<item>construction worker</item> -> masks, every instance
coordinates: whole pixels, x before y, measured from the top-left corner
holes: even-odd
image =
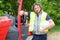
[[[32,9],[34,10],[34,12],[25,12],[25,11],[20,11],[20,15],[22,16],[22,15],[25,15],[28,16],[30,20],[29,20],[29,23],[28,24],[29,24],[28,33],[30,37],[30,35],[33,35],[33,37],[32,40],[47,40],[47,31],[48,31],[48,29],[51,29],[52,27],[56,25],[54,24],[53,20],[50,18],[50,16],[45,12],[42,9],[41,5],[37,3],[35,3],[32,5]],[[45,25],[45,26],[44,25]],[[44,26],[44,27],[43,26]]]

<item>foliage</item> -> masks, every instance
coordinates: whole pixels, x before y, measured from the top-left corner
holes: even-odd
[[[10,13],[14,13],[16,16],[17,12],[17,6],[18,8],[17,1],[15,0],[0,0],[0,10],[2,10],[4,14],[7,13],[12,14]]]
[[[32,11],[31,7],[34,2],[38,2],[38,3],[42,4],[42,9],[48,13],[55,22],[56,24],[60,24],[60,0],[23,0],[23,4],[22,9],[28,11]],[[0,12],[0,16],[4,10],[5,13],[12,13],[13,12],[16,17],[17,15],[17,10],[18,12],[17,8],[18,10],[18,4],[17,0],[0,0],[0,10],[3,10],[1,11]]]
[[[42,9],[48,13],[54,21],[56,24],[60,24],[60,1],[58,0],[41,0],[41,1],[39,0],[37,2],[39,3],[39,2],[40,1],[40,3],[41,5],[42,3]]]
[[[36,0],[23,0],[23,10],[30,11],[32,11],[31,7],[35,1]]]
[[[49,32],[58,31],[60,30],[60,25],[56,25],[56,26],[50,29],[49,28]]]
[[[15,13],[13,14],[17,16],[18,9],[17,11],[18,7],[18,0],[0,0],[0,10],[2,10],[6,13],[12,14],[11,13],[11,12]],[[31,11],[31,8],[32,4],[36,1],[32,0],[34,1],[30,0],[23,0],[23,5],[22,9],[27,11]]]

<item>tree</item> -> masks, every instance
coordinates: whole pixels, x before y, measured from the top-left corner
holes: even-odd
[[[36,2],[40,3],[38,2],[40,1],[41,5],[42,3],[42,9],[48,13],[54,21],[56,24],[60,24],[60,13],[59,15],[60,11],[60,1],[58,0],[41,0],[41,1],[39,0],[38,1],[36,0]]]

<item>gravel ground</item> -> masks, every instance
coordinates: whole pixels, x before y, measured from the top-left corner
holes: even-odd
[[[60,31],[57,31],[49,33],[48,34],[47,40],[60,40]]]

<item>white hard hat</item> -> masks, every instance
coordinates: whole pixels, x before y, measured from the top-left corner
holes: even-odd
[[[49,25],[49,21],[44,21],[42,22],[41,23],[41,24],[43,28],[48,26]]]

